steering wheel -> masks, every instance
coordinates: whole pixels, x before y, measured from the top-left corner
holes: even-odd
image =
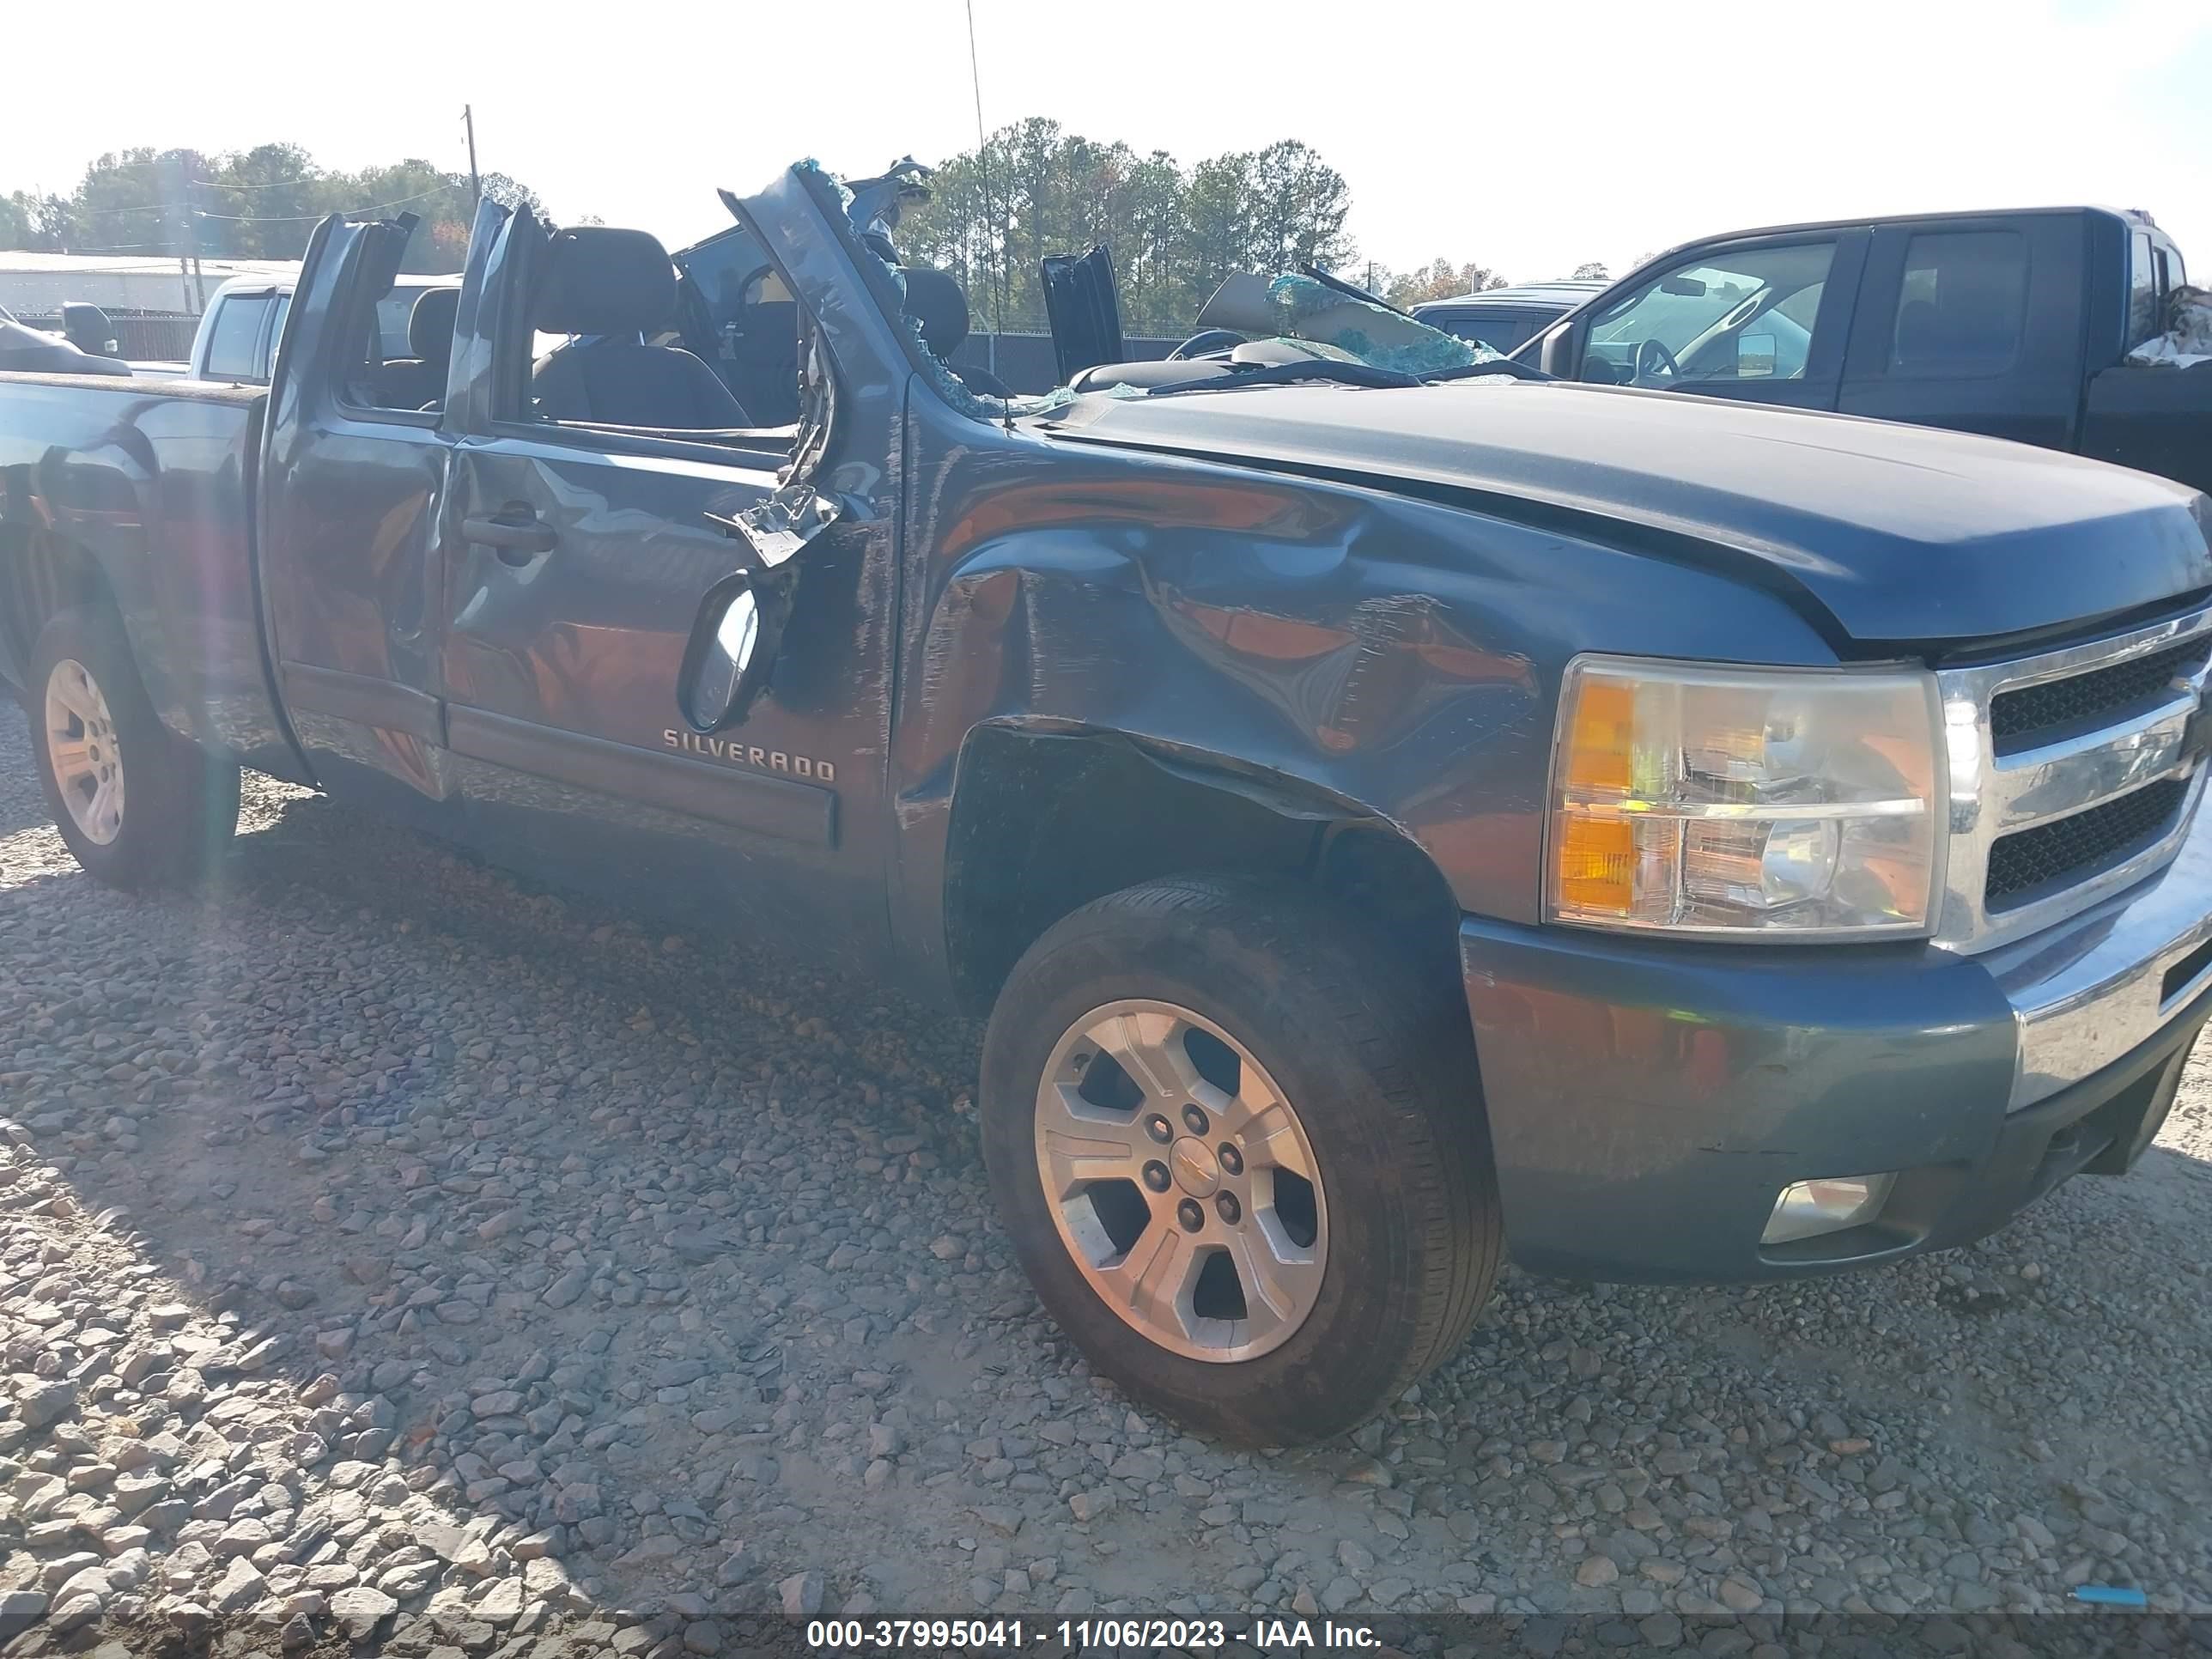
[[[1648,337],[1638,344],[1633,361],[1633,377],[1637,384],[1652,380],[1680,379],[1680,365],[1670,349],[1656,337]]]
[[[1246,337],[1232,331],[1217,328],[1204,331],[1182,342],[1168,356],[1169,361],[1183,361],[1213,353],[1229,350],[1246,342]]]

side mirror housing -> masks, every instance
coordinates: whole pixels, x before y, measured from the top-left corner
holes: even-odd
[[[1579,378],[1582,328],[1578,323],[1556,328],[1545,337],[1540,346],[1538,366],[1546,373],[1560,379],[1571,380]]]
[[[677,698],[681,715],[691,730],[703,736],[741,724],[769,681],[793,605],[798,575],[796,555],[842,514],[838,503],[795,480],[732,519],[709,512],[704,516],[737,545],[741,565],[708,590],[697,611],[679,669]]]
[[[61,307],[64,335],[76,349],[95,356],[115,357],[120,355],[112,324],[102,307],[85,302],[64,302]]]
[[[693,731],[707,734],[743,723],[770,676],[790,610],[788,586],[771,574],[745,569],[718,582],[703,600],[685,650],[678,682],[681,714]]]

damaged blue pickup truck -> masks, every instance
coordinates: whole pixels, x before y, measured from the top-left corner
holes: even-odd
[[[1306,277],[1248,286],[1176,360],[1115,364],[1071,337],[1072,384],[1028,401],[946,368],[966,325],[957,285],[897,259],[895,179],[846,185],[804,164],[740,202],[732,229],[672,257],[641,231],[549,228],[487,202],[449,309],[386,362],[374,324],[413,227],[333,218],[315,233],[267,386],[0,376],[0,671],[21,692],[59,830],[95,877],[133,885],[206,876],[234,830],[241,766],[295,781],[510,863],[985,1012],[981,1148],[1007,1231],[1048,1309],[1104,1373],[1183,1421],[1241,1441],[1296,1442],[1352,1425],[1455,1352],[1508,1254],[1537,1271],[1629,1280],[1759,1280],[1875,1264],[1976,1238],[2074,1174],[2124,1172],[2157,1132],[2212,998],[2212,814],[2203,811],[2212,592],[2207,501],[2167,481],[1982,437],[1534,376]]]

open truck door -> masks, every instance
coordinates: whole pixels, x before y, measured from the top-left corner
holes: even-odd
[[[820,243],[823,224],[814,200],[787,180],[764,220],[732,202],[739,227],[715,239],[712,259],[672,256],[644,232],[592,225],[548,232],[518,209],[492,261],[462,347],[485,368],[454,401],[442,688],[467,836],[544,870],[647,902],[672,890],[748,933],[793,926],[861,954],[883,949],[886,927],[880,889],[890,822],[884,793],[896,627],[894,385],[815,319],[837,282],[799,270],[787,245]],[[793,384],[756,389],[745,377],[778,357]],[[766,352],[764,332],[780,317],[798,352]],[[752,423],[754,403],[799,416],[780,426]]]
[[[318,228],[307,250],[274,366],[264,450],[261,571],[273,665],[300,744],[319,781],[337,790],[366,791],[400,815],[444,828],[451,816],[441,646],[446,554],[444,516],[453,440],[442,393],[467,375],[451,358],[452,328],[416,330],[425,349],[447,356],[386,362],[380,351],[376,306],[392,289],[417,226],[413,216],[367,222],[335,216]],[[507,210],[485,201],[476,217],[460,310],[478,306],[489,260],[506,233]]]

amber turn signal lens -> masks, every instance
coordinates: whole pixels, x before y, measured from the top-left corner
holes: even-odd
[[[1634,900],[1634,824],[1626,820],[1568,818],[1562,821],[1556,866],[1560,901],[1577,910],[1627,914]]]
[[[1573,711],[1571,737],[1567,751],[1565,781],[1570,789],[1626,793],[1630,787],[1635,725],[1635,686],[1620,681],[1590,679],[1583,684]]]

